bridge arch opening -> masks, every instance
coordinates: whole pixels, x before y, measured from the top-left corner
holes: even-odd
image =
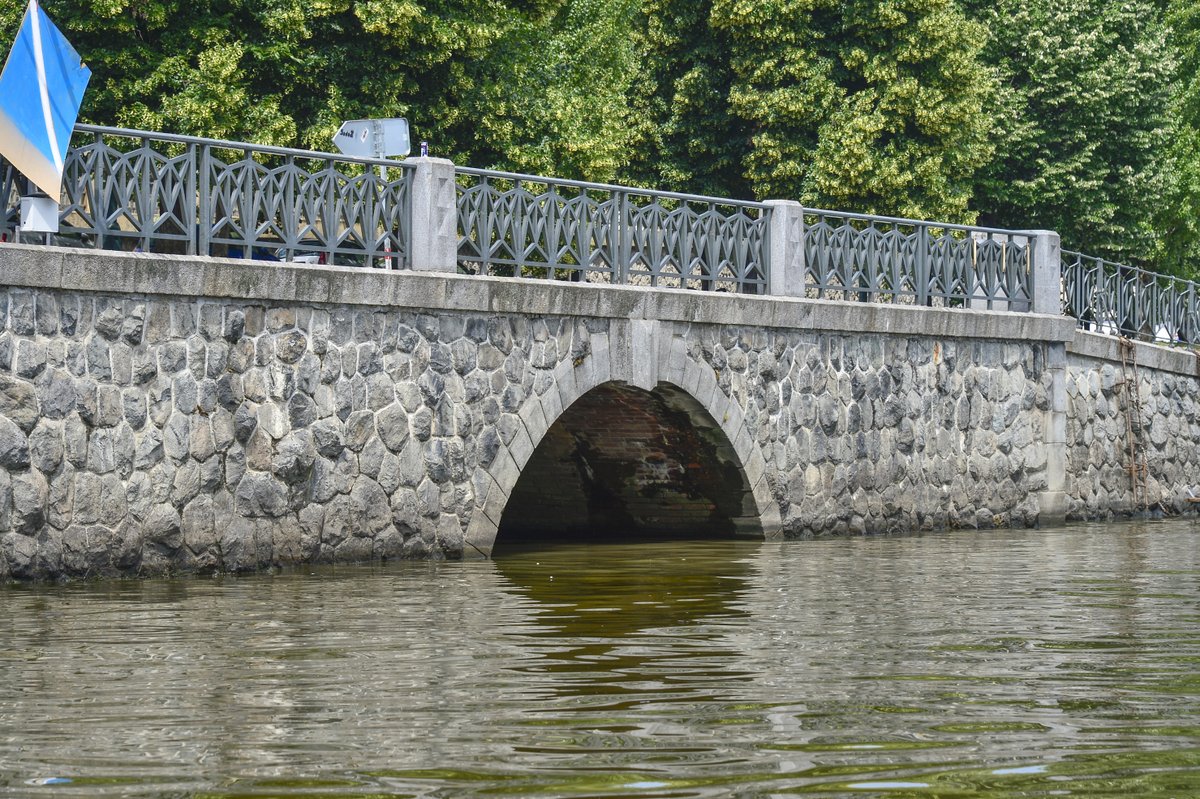
[[[726,434],[699,402],[680,388],[661,382],[652,392],[620,382],[609,382],[588,391],[562,413],[539,442],[508,497],[495,538],[493,554],[502,554],[505,549],[569,542],[605,543],[651,540],[730,538],[737,536],[764,536],[756,503],[743,466]]]

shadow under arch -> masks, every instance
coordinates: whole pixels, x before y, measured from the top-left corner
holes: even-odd
[[[641,540],[728,538],[739,536],[763,537],[763,525],[752,487],[732,442],[709,412],[685,390],[665,381],[648,390],[619,381],[608,381],[584,393],[549,426],[507,497],[493,546],[498,548],[565,541],[603,542]]]

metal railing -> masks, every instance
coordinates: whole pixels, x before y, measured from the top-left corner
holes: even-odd
[[[414,237],[435,233],[412,230],[415,164],[79,124],[65,162],[58,235],[33,234],[33,241],[95,248],[401,268],[410,266]],[[775,205],[459,167],[455,169],[457,269],[465,273],[764,294],[781,275],[770,275],[772,214],[784,212]],[[1032,309],[1035,237],[1023,232],[806,208],[799,210],[800,242],[779,243],[804,249],[803,286],[787,288],[810,298],[1023,311]],[[1167,343],[1200,344],[1200,291],[1196,283],[1064,250],[1061,263],[1062,308],[1085,329]],[[24,178],[0,158],[0,242],[16,237]]]
[[[67,150],[60,204],[60,230],[53,243],[107,249],[280,260],[301,259],[333,264],[399,267],[408,261],[412,168],[400,163],[225,141],[78,124],[74,134],[86,141]],[[17,191],[22,180],[11,166],[0,159],[0,189],[5,211],[0,217],[0,235],[13,236],[17,221]]]
[[[1029,236],[1020,232],[807,208],[803,209],[806,295],[812,297],[930,306],[1025,311],[1032,309],[1031,262],[1032,244]]]
[[[462,270],[478,274],[531,277],[761,294],[766,292],[769,218],[764,204],[457,167],[457,204],[459,224],[458,261]]]
[[[1151,272],[1143,269],[1069,251],[1062,251],[1062,280],[1064,313],[1077,319],[1081,328],[1114,335],[1171,344],[1200,344],[1200,287],[1195,282]]]

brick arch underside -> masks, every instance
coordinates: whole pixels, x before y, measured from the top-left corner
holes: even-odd
[[[595,541],[732,537],[736,535],[763,536],[757,505],[741,463],[726,435],[701,404],[684,391],[668,383],[660,383],[651,391],[612,381],[590,390],[563,412],[540,441],[508,498],[494,543],[498,547],[537,541]]]

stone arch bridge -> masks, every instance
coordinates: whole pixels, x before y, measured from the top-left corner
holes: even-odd
[[[780,537],[1050,523],[1154,506],[1185,512],[1200,471],[1200,388],[1194,356],[1140,343],[1119,351],[1115,339],[1079,331],[1072,319],[1045,314],[940,309],[424,273],[3,245],[0,256],[0,578],[263,568],[275,564],[381,558],[486,556],[512,542],[580,534]],[[1141,462],[1141,488],[1129,476]]]

